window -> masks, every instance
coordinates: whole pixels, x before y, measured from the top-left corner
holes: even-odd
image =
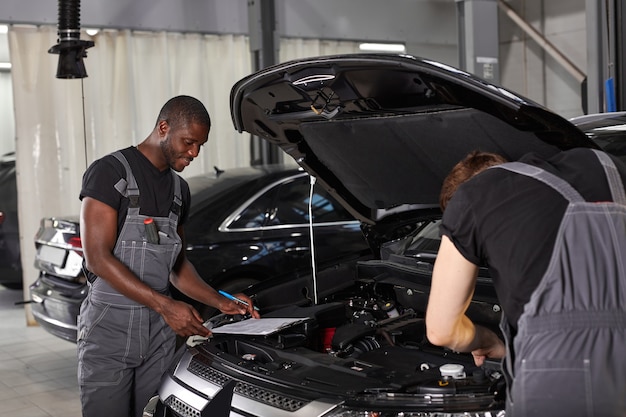
[[[260,196],[244,209],[237,218],[233,221],[229,227],[231,229],[254,228],[259,228],[264,226],[267,219],[271,214],[270,208],[277,192],[277,187],[274,187]]]
[[[305,176],[288,180],[260,196],[244,209],[234,222],[230,225],[229,229],[269,226],[290,225],[309,224],[309,202],[310,184],[309,177]],[[315,185],[312,201],[312,210],[314,223],[356,221],[348,212],[322,188]]]
[[[273,215],[270,218],[269,225],[290,224],[304,224],[309,223],[309,207],[310,185],[309,177],[302,177],[286,183],[281,186],[278,194]],[[320,186],[315,186],[312,198],[311,208],[314,223],[323,223],[355,220],[352,216],[324,190]]]

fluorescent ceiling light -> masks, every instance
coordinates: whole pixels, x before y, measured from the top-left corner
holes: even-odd
[[[92,37],[97,35],[99,33],[99,29],[95,28],[86,28],[85,30],[87,34],[88,35]]]
[[[363,43],[359,45],[359,49],[363,51],[368,51],[391,52],[398,52],[403,53],[407,50],[404,44],[394,43]]]
[[[0,25],[0,34],[4,34],[8,33],[8,25]]]
[[[12,66],[10,62],[0,62],[0,70],[10,70]]]

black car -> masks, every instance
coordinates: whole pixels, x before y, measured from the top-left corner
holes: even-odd
[[[185,226],[186,254],[203,278],[214,287],[230,292],[237,292],[251,285],[282,274],[302,274],[311,272],[311,228],[315,245],[315,262],[321,265],[353,254],[368,253],[368,247],[360,229],[360,224],[322,188],[315,186],[312,193],[310,176],[298,168],[277,165],[227,170],[188,178],[192,199],[189,218]],[[35,265],[40,271],[40,277],[29,287],[33,314],[38,323],[50,333],[71,341],[76,341],[76,320],[80,305],[87,292],[87,286],[82,269],[82,250],[79,232],[78,217],[43,218],[34,241],[37,249]],[[184,296],[173,288],[174,297],[190,302],[205,316],[210,315],[213,310]],[[314,221],[309,224],[310,212]]]
[[[207,339],[191,338],[163,380],[158,394],[145,409],[149,416],[287,416],[348,417],[503,416],[506,385],[498,362],[488,361],[478,368],[470,355],[431,345],[425,335],[424,318],[434,260],[439,246],[438,223],[442,215],[437,205],[441,184],[453,165],[474,150],[497,152],[514,161],[531,150],[547,157],[570,147],[599,147],[570,122],[531,101],[459,70],[434,61],[408,56],[358,54],[311,58],[283,63],[248,76],[233,86],[230,107],[235,127],[277,144],[362,222],[363,232],[374,250],[370,258],[343,262],[307,278],[267,281],[247,290],[262,311],[261,321],[248,323],[240,317],[219,315],[207,321],[214,334]],[[482,268],[468,314],[475,323],[497,330],[501,312],[490,277]]]
[[[0,283],[6,287],[15,289],[22,288],[22,273],[19,234],[16,173],[15,158],[15,153],[11,152],[0,157],[0,201]]]
[[[581,116],[570,119],[571,122],[584,132],[605,151],[619,158],[626,163],[626,112],[611,112],[607,113],[600,113]]]

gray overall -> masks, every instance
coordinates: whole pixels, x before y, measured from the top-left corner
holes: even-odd
[[[175,334],[158,313],[118,293],[103,278],[98,278],[89,283],[89,292],[81,307],[78,323],[78,377],[84,417],[106,416],[111,417],[141,416],[143,408],[156,391],[162,376],[171,362],[175,345]],[[182,203],[181,196],[180,178],[173,173],[175,186],[172,208],[168,217],[153,217],[159,231],[159,244],[149,243],[143,221],[148,217],[139,214],[139,192],[135,178],[125,157],[118,151],[114,155],[126,168],[126,180],[119,181],[115,188],[130,201],[128,212],[114,248],[114,255],[130,269],[144,282],[159,293],[168,294],[169,274],[181,249],[181,239],[177,233],[178,217]]]
[[[626,416],[626,199],[621,179],[613,161],[605,154],[594,150],[604,168],[614,202],[593,203],[584,201],[578,192],[563,180],[537,167],[519,163],[510,163],[498,166],[542,181],[562,194],[569,202],[558,232],[550,263],[540,283],[533,293],[518,322],[518,332],[513,341],[506,320],[501,321],[507,347],[505,370],[509,384],[507,399],[507,417],[534,416]]]

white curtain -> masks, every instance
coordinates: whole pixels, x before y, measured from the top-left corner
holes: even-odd
[[[21,255],[25,288],[36,279],[36,271],[32,266],[34,258],[34,238],[41,216],[53,213],[58,214],[77,213],[76,192],[80,183],[80,174],[76,168],[75,159],[79,159],[82,169],[84,162],[83,147],[76,143],[75,136],[82,137],[76,128],[82,130],[82,112],[80,104],[80,82],[51,82],[56,72],[56,60],[45,51],[56,42],[56,32],[50,28],[29,28],[15,27],[9,29],[9,48],[12,65],[12,82],[15,116],[16,158]],[[33,323],[32,316],[28,315],[29,324]]]
[[[293,38],[283,38],[280,43],[279,58],[280,62],[283,62],[299,58],[330,55],[358,53],[360,42],[328,40]]]
[[[9,47],[14,101],[21,245],[25,288],[37,278],[37,272],[33,266],[35,251],[33,239],[42,217],[78,214],[80,208],[79,195],[82,173],[92,161],[114,150],[141,142],[153,128],[158,112],[167,99],[180,94],[192,95],[204,102],[213,121],[208,141],[200,155],[182,174],[186,177],[213,170],[214,166],[224,169],[248,165],[250,160],[249,134],[239,134],[233,127],[230,115],[230,89],[235,82],[251,72],[250,54],[247,36],[117,30],[104,30],[92,38],[83,33],[81,39],[94,39],[96,45],[88,50],[84,60],[88,78],[74,80],[55,79],[58,56],[47,52],[57,41],[56,26],[11,26],[9,30]],[[280,46],[280,61],[310,56],[357,52],[358,43],[294,39],[282,39]],[[30,324],[33,317],[28,314]]]
[[[87,154],[90,161],[116,149],[141,142],[152,130],[160,107],[173,95],[185,94],[196,97],[204,103],[211,115],[212,126],[208,141],[199,157],[181,174],[186,177],[212,170],[214,165],[224,168],[248,165],[250,158],[248,135],[242,135],[235,131],[230,118],[229,101],[230,85],[250,72],[250,59],[247,37],[228,35],[209,35],[156,32],[105,31],[95,37],[96,46],[88,51],[87,65],[88,78],[84,78],[87,128]]]
[[[0,138],[0,157],[8,153],[15,151],[15,146],[14,139],[15,135],[14,128],[14,119],[13,102],[11,82],[11,75],[9,71],[4,71],[0,70],[0,126],[3,126],[3,137]]]
[[[81,80],[55,79],[58,55],[46,53],[57,42],[56,27],[28,27],[12,26],[9,31],[9,43],[12,65],[12,80],[15,114],[18,196],[22,259],[25,288],[37,278],[37,271],[33,266],[35,251],[33,240],[42,217],[78,214],[80,209],[79,194],[82,174],[89,163],[111,151],[141,142],[152,130],[161,106],[172,96],[183,94],[195,96],[203,102],[211,114],[212,126],[209,139],[200,156],[182,173],[185,177],[211,170],[216,166],[225,169],[250,164],[249,135],[236,132],[230,119],[229,100],[230,88],[235,81],[250,73],[250,55],[246,36],[166,33],[140,33],[128,31],[103,31],[94,38],[96,45],[88,50],[85,61],[88,77]],[[27,317],[29,324],[33,323],[30,311]]]

